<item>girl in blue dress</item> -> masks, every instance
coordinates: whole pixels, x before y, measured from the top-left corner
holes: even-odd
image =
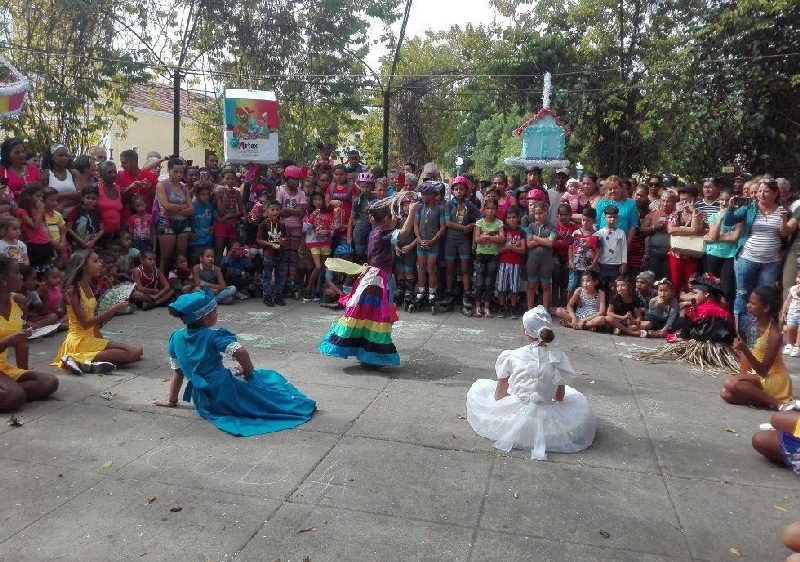
[[[293,428],[308,421],[316,409],[316,402],[300,392],[280,374],[274,371],[254,368],[248,353],[237,341],[235,335],[226,329],[211,329],[217,322],[217,302],[210,290],[182,295],[169,306],[170,313],[183,321],[187,326],[172,333],[168,343],[170,366],[174,371],[167,401],[155,401],[156,406],[176,407],[184,377],[189,378],[182,400],[193,402],[197,412],[221,430],[239,436],[250,436]],[[239,363],[240,369],[227,369],[222,362],[223,355]]]

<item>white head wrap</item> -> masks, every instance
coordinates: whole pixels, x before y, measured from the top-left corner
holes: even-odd
[[[551,318],[548,312],[543,306],[539,305],[534,308],[527,311],[523,316],[522,320],[525,333],[529,336],[540,340],[540,333],[542,329],[548,328],[552,328],[551,323]]]

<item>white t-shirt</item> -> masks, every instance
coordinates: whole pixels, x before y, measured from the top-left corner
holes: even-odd
[[[26,244],[20,240],[18,240],[12,244],[0,239],[0,256],[3,256],[14,259],[21,264],[25,263],[28,253]]]
[[[601,248],[601,253],[598,261],[600,264],[611,265],[620,265],[627,262],[627,237],[625,232],[617,228],[611,231],[608,227],[604,227],[596,232]]]

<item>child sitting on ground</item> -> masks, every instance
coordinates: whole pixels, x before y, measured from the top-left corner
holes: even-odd
[[[599,276],[595,271],[585,270],[581,276],[582,285],[573,292],[565,308],[558,308],[555,315],[561,319],[561,325],[579,330],[587,329],[593,331],[605,325],[606,305],[606,295],[604,291],[598,288],[599,282]]]
[[[229,304],[232,302],[236,292],[236,287],[227,285],[221,269],[214,264],[215,254],[215,250],[211,248],[207,248],[200,254],[200,262],[193,267],[193,281],[195,286],[199,288],[207,287],[218,297],[218,301],[223,304]]]
[[[630,279],[624,275],[620,275],[615,282],[615,294],[611,297],[608,309],[605,318],[606,324],[613,329],[615,335],[623,335],[621,334],[641,336],[641,329],[639,325],[642,317],[642,310],[636,297]]]
[[[92,287],[96,295],[100,296],[116,284],[117,280],[117,271],[115,266],[116,254],[111,250],[105,250],[98,253],[102,266],[102,273],[96,278]]]
[[[118,256],[115,264],[117,269],[117,275],[120,280],[131,280],[132,270],[138,265],[139,257],[141,252],[137,248],[133,247],[133,241],[131,233],[127,231],[122,231],[119,236],[118,251]]]
[[[235,293],[235,297],[239,300],[247,300],[249,297],[244,291],[250,287],[252,266],[247,247],[243,247],[240,241],[236,240],[231,243],[230,249],[227,254],[223,257],[220,264],[225,280],[228,285],[233,285],[240,289]]]
[[[467,393],[467,420],[477,434],[492,440],[495,448],[508,452],[513,448],[531,448],[531,459],[546,460],[546,452],[572,453],[580,451],[592,445],[596,429],[595,413],[583,394],[567,385],[575,379],[575,372],[567,356],[552,342],[555,338],[549,315],[541,305],[526,312],[523,318],[524,334],[528,344],[517,349],[502,351],[495,365],[497,380],[478,379]]]
[[[776,288],[767,286],[755,289],[750,295],[747,305],[747,312],[752,321],[734,341],[734,350],[739,354],[740,368],[738,375],[727,378],[720,393],[721,398],[731,404],[761,407],[784,411],[799,408],[793,396],[792,381],[781,355],[781,335],[777,323],[780,301],[780,296]]]
[[[94,281],[100,274],[102,266],[95,252],[91,250],[79,250],[72,255],[68,267],[68,275],[65,285],[65,297],[68,321],[68,332],[51,365],[70,370],[73,374],[80,375],[86,373],[109,373],[115,369],[117,365],[140,361],[144,352],[142,348],[109,341],[100,337],[99,327],[128,309],[128,301],[121,302],[99,315],[95,315],[96,299],[91,287]]]
[[[679,306],[677,301],[674,297],[672,283],[669,279],[665,278],[655,283],[656,295],[649,300],[644,319],[640,324],[640,337],[660,338],[676,331],[678,327],[679,317]]]
[[[4,256],[12,259],[21,265],[29,265],[29,261],[27,249],[27,245],[19,239],[21,231],[20,223],[18,219],[11,217],[0,219],[0,256]]]
[[[652,271],[642,271],[636,276],[635,285],[635,295],[639,303],[639,307],[646,310],[651,299],[655,296],[653,286],[656,277]]]
[[[185,294],[193,291],[195,287],[193,280],[193,273],[189,265],[187,257],[183,255],[178,255],[175,260],[173,269],[169,272],[168,281],[175,295]]]
[[[769,424],[762,424],[762,430],[752,436],[752,445],[755,450],[773,462],[791,469],[796,475],[800,476],[800,411],[785,411],[771,415]]]
[[[19,271],[23,278],[22,285],[22,293],[25,299],[24,316],[27,323],[34,329],[51,324],[56,323],[57,318],[55,314],[51,315],[44,311],[43,304],[39,291],[39,283],[37,279],[36,271],[30,265],[21,265]]]
[[[169,389],[168,401],[155,401],[156,406],[176,407],[184,376],[188,379],[184,400],[191,401],[199,414],[221,430],[237,436],[248,436],[284,430],[295,427],[309,420],[316,409],[316,403],[301,393],[278,372],[262,369],[255,369],[248,353],[237,340],[234,334],[225,329],[212,329],[217,320],[216,300],[212,292],[208,289],[180,296],[169,308],[171,314],[178,317],[186,324],[185,328],[176,331],[170,336],[167,348],[173,374]],[[239,368],[234,370],[223,365],[223,356],[237,361]]]
[[[164,305],[171,301],[173,296],[173,291],[162,271],[156,267],[156,256],[154,252],[147,250],[140,253],[140,265],[133,270],[132,278],[136,286],[130,299],[144,310],[148,310],[157,306]]]
[[[52,315],[56,318],[52,323],[57,323],[61,324],[63,329],[66,329],[66,319],[64,307],[63,291],[62,284],[63,286],[64,273],[60,268],[53,267],[45,274],[43,282],[39,287],[39,293],[42,303],[42,312],[47,315]]]

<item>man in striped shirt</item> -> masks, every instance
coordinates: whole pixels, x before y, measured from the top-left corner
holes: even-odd
[[[703,222],[707,223],[710,216],[719,212],[720,206],[719,202],[720,186],[720,182],[715,178],[705,178],[702,189],[702,198],[694,203],[694,205],[698,212],[703,218]]]

